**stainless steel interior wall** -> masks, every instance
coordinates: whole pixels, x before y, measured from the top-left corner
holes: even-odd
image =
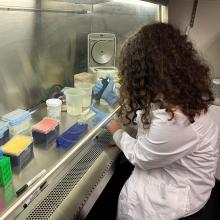
[[[0,115],[17,108],[30,108],[46,97],[48,89],[55,84],[59,84],[68,86],[72,85],[73,74],[79,73],[87,70],[87,34],[93,32],[108,32],[116,34],[118,51],[125,38],[144,24],[154,21],[158,19],[158,5],[149,4],[143,5],[138,5],[105,1],[99,4],[73,4],[74,0],[0,0],[0,86],[1,90],[0,97]]]
[[[198,3],[197,10],[194,22],[194,27],[190,30],[189,37],[192,41],[201,55],[202,55],[209,65],[211,69],[212,77],[215,78],[220,78],[220,64],[219,60],[220,52],[220,12],[219,14],[220,8],[220,0],[199,0]],[[190,0],[169,0],[169,23],[176,25],[184,31],[189,24],[190,21],[193,4],[194,1]]]

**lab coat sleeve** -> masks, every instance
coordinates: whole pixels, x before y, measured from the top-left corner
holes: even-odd
[[[185,156],[186,154],[191,152],[198,146],[199,138],[195,131],[193,130],[191,126],[168,125],[165,123],[158,124],[153,123],[152,125],[146,133],[147,134],[141,136],[136,139],[132,137],[126,132],[120,129],[114,133],[113,137],[119,148],[122,150],[128,160],[134,165],[139,167],[143,169],[149,169],[161,167],[165,166],[172,163],[177,160]]]

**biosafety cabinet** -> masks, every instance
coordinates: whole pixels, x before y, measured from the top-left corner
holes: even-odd
[[[116,172],[120,163],[124,159],[122,154],[113,141],[111,135],[102,127],[104,121],[94,127],[92,123],[92,115],[83,113],[77,116],[73,116],[67,113],[65,105],[62,106],[61,118],[58,124],[45,119],[50,125],[45,126],[45,121],[41,121],[48,115],[45,102],[50,97],[63,98],[63,92],[69,87],[79,86],[81,82],[89,82],[95,84],[98,77],[104,77],[109,73],[114,74],[117,79],[118,71],[118,59],[121,47],[126,39],[143,25],[158,21],[168,22],[177,26],[187,33],[194,44],[211,66],[212,78],[220,79],[219,58],[220,54],[219,29],[219,13],[220,5],[218,1],[210,0],[193,1],[187,0],[152,0],[146,1],[134,0],[0,0],[0,118],[15,110],[19,120],[13,115],[11,125],[16,133],[20,122],[25,129],[18,135],[23,135],[19,139],[23,144],[22,151],[15,155],[14,161],[19,165],[13,168],[11,181],[0,187],[0,219],[18,219],[22,220],[43,219],[61,220],[76,219],[86,219]],[[70,143],[66,141],[67,148],[58,147],[54,137],[64,136],[73,129],[78,122],[76,132],[83,131],[79,123],[87,125],[82,135]],[[2,124],[0,124],[0,136],[1,148],[11,149],[18,139],[14,139],[15,135]],[[110,112],[106,121],[117,112],[120,107],[113,109],[101,102],[101,107]],[[42,145],[37,141],[33,142],[32,139],[23,136],[33,137],[42,140],[46,140],[47,145]],[[216,122],[219,118],[219,107],[212,107]],[[216,176],[219,180],[220,173],[218,168]],[[39,127],[46,132],[39,134]],[[24,162],[22,158],[28,155],[28,159]],[[35,178],[39,173],[43,174],[39,178]],[[57,143],[62,143],[63,137]],[[88,112],[87,108],[82,109]]]
[[[13,112],[13,121],[11,125],[19,128],[18,124],[25,122],[22,126],[23,130],[20,134],[22,138],[13,139],[17,134],[10,133],[9,139],[13,141],[5,146],[9,155],[16,141],[22,142],[24,146],[15,157],[19,164],[18,169],[12,171],[12,180],[0,188],[0,219],[85,219],[91,209],[116,170],[121,158],[121,152],[115,145],[110,134],[106,130],[101,128],[104,121],[94,128],[91,117],[84,117],[85,115],[72,116],[67,113],[64,105],[62,109],[61,118],[58,124],[47,119],[47,111],[45,102],[48,98],[61,97],[65,88],[76,86],[77,82],[88,81],[94,84],[97,78],[97,74],[105,74],[110,71],[117,75],[117,67],[119,51],[126,38],[139,29],[142,25],[157,21],[167,21],[167,1],[107,0],[0,0],[0,113],[1,117]],[[78,123],[83,123],[87,125],[85,132],[67,148],[57,148],[56,138],[51,139],[54,134],[57,138]],[[120,107],[113,109],[103,105],[109,112],[108,118],[115,114]],[[28,161],[22,162],[25,157],[24,155],[29,155]],[[46,145],[39,144],[42,140],[46,140]],[[34,142],[28,139],[23,136],[34,138]],[[38,178],[34,179],[39,173],[43,174]],[[14,117],[14,110],[16,115],[20,114],[18,118]],[[18,193],[19,188],[22,192]]]

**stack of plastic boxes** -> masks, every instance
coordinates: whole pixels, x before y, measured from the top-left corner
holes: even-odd
[[[13,135],[19,134],[21,132],[29,128],[30,126],[30,122],[32,117],[31,116],[30,112],[21,109],[17,109],[7,114],[2,116],[1,119],[3,121],[7,122],[9,126],[10,134]]]
[[[64,149],[69,148],[75,145],[80,139],[81,138],[87,133],[88,129],[88,124],[84,123],[83,124],[77,123],[74,124],[74,125],[67,130],[61,135],[57,138],[56,143],[57,143],[57,147],[64,148]]]
[[[48,118],[46,118],[44,119],[32,127],[32,133],[35,145],[36,144],[42,145],[46,147],[58,136],[59,132],[59,124],[57,120]]]
[[[19,172],[33,157],[33,138],[29,136],[26,136],[18,135],[14,137],[3,146],[2,149],[5,155],[9,156],[11,160],[12,167],[14,171]]]
[[[11,181],[12,177],[12,173],[11,169],[10,158],[6,156],[3,156],[3,152],[0,148],[0,186],[4,186],[8,184],[7,183]]]
[[[4,122],[0,121],[0,146],[5,144],[9,139],[9,131],[8,124]]]

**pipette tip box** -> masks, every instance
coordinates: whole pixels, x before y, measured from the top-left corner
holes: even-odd
[[[7,183],[11,181],[12,177],[12,173],[11,169],[10,158],[6,156],[3,156],[2,160],[1,158],[0,161],[0,185],[1,187],[7,185]]]
[[[39,145],[46,146],[47,146],[58,136],[59,132],[59,123],[57,120],[48,118],[44,118],[44,119],[32,127],[32,134],[34,141],[34,143]]]
[[[18,134],[27,129],[30,127],[30,122],[32,118],[30,112],[22,109],[17,109],[9,113],[2,116],[1,115],[1,120],[8,123],[9,129],[11,135],[15,135]]]
[[[5,144],[9,139],[9,132],[8,123],[0,121],[0,146]]]
[[[75,145],[88,131],[88,124],[84,123],[82,124],[77,122],[57,138],[56,141],[57,147],[64,148],[69,148]]]
[[[19,172],[33,157],[33,138],[29,136],[18,135],[14,137],[3,146],[2,149],[5,155],[9,156],[11,160],[12,169],[16,172]]]

